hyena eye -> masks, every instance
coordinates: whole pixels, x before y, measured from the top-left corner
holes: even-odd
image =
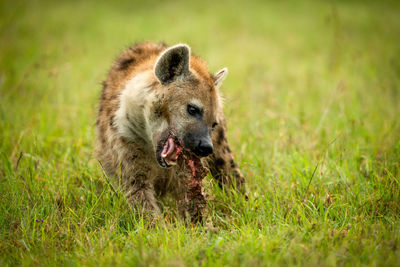
[[[214,129],[218,124],[219,123],[215,122],[212,124],[212,129]]]
[[[187,110],[190,115],[194,116],[198,117],[196,116],[201,116],[202,114],[201,110],[198,108],[189,104],[187,107]]]

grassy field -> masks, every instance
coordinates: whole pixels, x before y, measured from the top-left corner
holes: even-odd
[[[0,265],[125,265],[220,266],[308,265],[317,266],[356,265],[399,265],[400,259],[400,3],[355,1],[287,2],[269,1],[149,1],[145,3],[88,1],[4,1],[0,2]],[[205,188],[210,196],[205,226],[187,226],[175,216],[177,210],[167,199],[164,208],[165,224],[151,222],[132,212],[121,194],[109,186],[94,155],[96,110],[102,81],[115,57],[130,44],[145,40],[188,43],[193,51],[207,60],[209,68],[213,72],[225,66],[231,70],[222,88],[225,96],[231,147],[248,182],[249,202],[239,195],[225,195],[210,178],[205,180]]]

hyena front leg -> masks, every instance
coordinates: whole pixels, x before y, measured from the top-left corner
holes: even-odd
[[[145,165],[139,165],[140,169],[130,168],[129,167],[123,170],[122,181],[122,187],[126,197],[130,205],[135,208],[143,212],[148,212],[156,214],[160,214],[161,213],[156,200],[154,187],[150,179],[151,172],[149,172],[150,168],[146,168]],[[137,161],[136,164],[130,166],[138,165]]]
[[[213,137],[214,153],[207,157],[206,164],[214,178],[217,180],[220,186],[226,185],[228,186],[232,186],[239,190],[240,192],[245,193],[245,179],[241,173],[237,165],[234,160],[233,155],[229,147],[226,135],[226,125],[225,120],[222,120],[219,125],[217,125],[213,131]]]
[[[136,209],[140,210],[143,212],[148,212],[157,214],[161,213],[156,201],[155,194],[154,190],[150,184],[144,183],[138,183],[132,182],[133,184],[125,190],[125,195],[127,198],[130,205]]]

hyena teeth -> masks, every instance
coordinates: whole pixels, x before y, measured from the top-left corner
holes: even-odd
[[[176,149],[176,145],[174,139],[171,137],[169,137],[165,143],[163,150],[160,157],[165,158],[169,157],[168,158],[169,161],[175,160],[175,156],[174,153]]]

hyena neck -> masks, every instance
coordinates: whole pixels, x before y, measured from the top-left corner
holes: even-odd
[[[151,71],[150,71],[140,73],[127,82],[120,95],[120,103],[116,115],[115,121],[119,134],[123,137],[138,144],[143,144],[143,148],[150,151],[152,150],[151,132],[149,122],[149,118],[154,100],[154,83],[155,81],[154,76]]]

